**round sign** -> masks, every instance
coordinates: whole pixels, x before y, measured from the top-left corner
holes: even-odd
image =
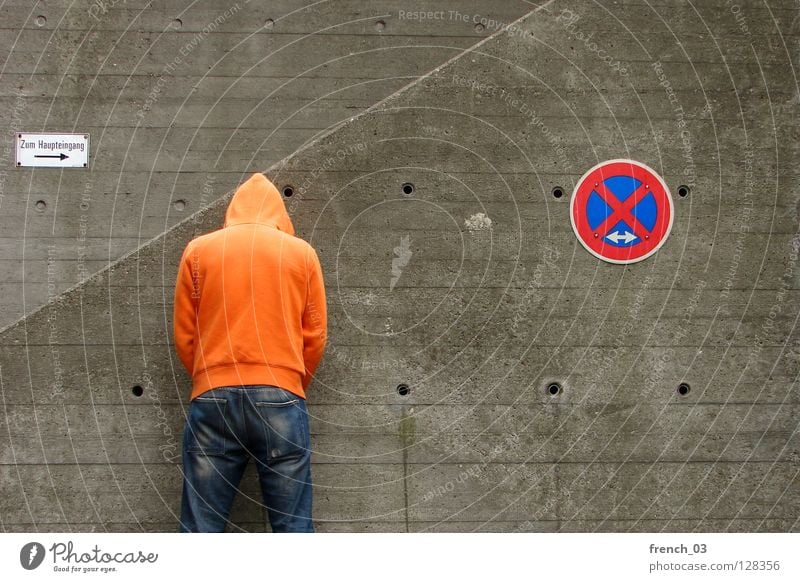
[[[673,205],[671,196],[665,183],[656,172],[644,164],[631,160],[617,159],[601,163],[588,170],[577,183],[570,203],[570,217],[575,234],[586,249],[598,258],[611,263],[626,264],[641,261],[656,252],[668,238],[673,222]]]

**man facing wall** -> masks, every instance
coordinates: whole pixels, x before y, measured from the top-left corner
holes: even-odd
[[[182,255],[175,290],[174,313],[174,339],[177,353],[193,380],[183,443],[184,477],[180,531],[223,532],[238,486],[250,457],[255,459],[264,500],[273,531],[312,531],[310,449],[306,392],[326,345],[327,316],[324,283],[318,256],[308,243],[294,236],[294,229],[279,191],[262,173],[256,173],[237,189],[227,209],[223,228],[190,241]]]

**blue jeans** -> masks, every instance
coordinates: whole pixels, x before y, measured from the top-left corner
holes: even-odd
[[[244,471],[251,455],[255,459],[264,504],[267,508],[272,530],[276,532],[313,532],[312,514],[312,490],[310,466],[310,441],[307,410],[305,400],[286,390],[271,385],[222,387],[206,392],[190,402],[183,439],[183,463],[184,473],[180,532],[223,532]]]

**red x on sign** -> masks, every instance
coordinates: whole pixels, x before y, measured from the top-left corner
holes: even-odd
[[[662,178],[646,165],[632,160],[611,160],[597,165],[585,173],[576,186],[571,202],[570,214],[573,228],[579,240],[590,253],[608,262],[625,264],[643,260],[657,251],[668,237],[673,221],[673,206],[671,196]]]

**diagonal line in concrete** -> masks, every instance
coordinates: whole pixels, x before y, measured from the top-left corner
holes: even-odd
[[[467,56],[478,48],[495,40],[506,34],[508,30],[519,26],[534,14],[548,7],[556,0],[547,0],[543,3],[533,8],[523,16],[501,28],[408,84],[342,123],[335,125],[329,130],[316,135],[314,139],[303,145],[289,156],[274,164],[264,171],[268,176],[282,168],[292,159],[347,127],[357,123],[395,99],[457,61]],[[119,265],[139,255],[143,249],[164,240],[168,233],[173,232],[197,222],[198,218],[221,203],[226,204],[233,191],[229,192],[190,215],[160,234],[144,242],[136,248],[120,257],[94,273],[86,279],[59,293],[52,301],[56,302],[65,297],[71,295],[91,281],[96,281]],[[0,338],[8,331],[18,326],[27,319],[42,311],[51,304],[46,303],[0,329]]]

